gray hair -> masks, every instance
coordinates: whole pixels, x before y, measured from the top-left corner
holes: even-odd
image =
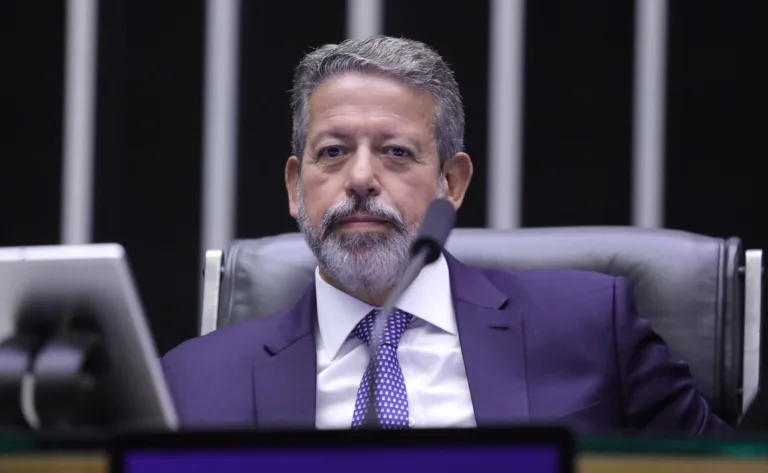
[[[308,131],[308,108],[312,93],[327,80],[339,74],[352,72],[375,74],[390,77],[431,94],[435,103],[435,113],[433,131],[438,147],[440,170],[446,160],[463,150],[463,139],[465,122],[461,96],[452,71],[438,53],[423,43],[407,39],[382,36],[375,36],[363,39],[351,39],[338,44],[325,45],[306,55],[295,69],[292,93],[293,128],[292,143],[293,154],[301,161],[305,150]]]

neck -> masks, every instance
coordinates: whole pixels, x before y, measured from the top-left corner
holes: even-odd
[[[394,288],[392,286],[381,291],[352,291],[338,283],[338,282],[328,275],[320,268],[319,273],[321,278],[330,285],[347,294],[355,298],[372,306],[381,307],[385,304],[389,296]]]

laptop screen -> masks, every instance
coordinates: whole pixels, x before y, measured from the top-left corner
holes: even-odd
[[[201,438],[195,438],[188,433],[165,436],[163,440],[153,442],[147,438],[123,444],[119,454],[117,471],[124,473],[200,473],[204,472],[231,473],[262,471],[333,471],[337,473],[401,473],[433,471],[444,473],[486,473],[508,471],[539,473],[562,473],[572,471],[572,455],[568,436],[558,432],[548,438],[539,432],[526,437],[515,434],[510,437],[510,429],[493,434],[474,431],[430,431],[421,431],[418,435],[378,434],[367,432],[354,439],[349,434],[324,432],[281,434],[263,443],[266,438],[254,433],[258,437],[249,442],[247,433],[229,434],[230,441],[226,441],[219,432],[198,433]],[[212,441],[204,442],[205,437]]]

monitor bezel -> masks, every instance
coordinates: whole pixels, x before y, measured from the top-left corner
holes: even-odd
[[[495,446],[526,446],[551,445],[558,450],[558,473],[573,473],[575,460],[575,438],[567,428],[559,427],[522,426],[520,427],[464,429],[412,429],[399,431],[371,430],[207,430],[143,433],[124,433],[115,437],[110,455],[110,471],[114,473],[125,473],[125,460],[128,454],[139,451],[147,452],[219,451],[233,451],[274,449],[321,449],[333,447],[342,449],[399,447],[404,448],[418,447]]]

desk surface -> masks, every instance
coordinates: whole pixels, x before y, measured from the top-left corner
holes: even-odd
[[[585,439],[578,442],[577,473],[609,473],[618,472],[627,473],[768,473],[768,441],[730,439],[722,441],[688,439],[674,440],[639,439]],[[0,473],[108,473],[108,457],[105,451],[109,442],[107,438],[100,439],[68,436],[60,439],[39,439],[22,436],[0,436]]]
[[[108,460],[106,455],[100,453],[90,454],[76,453],[78,454],[56,454],[32,455],[31,454],[0,456],[0,472],[5,473],[108,473]]]
[[[658,457],[651,457],[635,455],[623,456],[608,456],[584,454],[577,460],[577,473],[584,473],[701,473],[768,473],[768,459],[733,459],[692,457],[688,458]],[[62,454],[51,453],[42,455],[16,455],[0,456],[0,473],[108,473],[108,460],[106,455],[101,453],[84,454],[86,453]]]
[[[691,457],[686,458],[642,456],[638,455],[626,455],[607,456],[584,454],[577,460],[577,472],[583,473],[675,473],[768,473],[768,459],[734,459]]]

